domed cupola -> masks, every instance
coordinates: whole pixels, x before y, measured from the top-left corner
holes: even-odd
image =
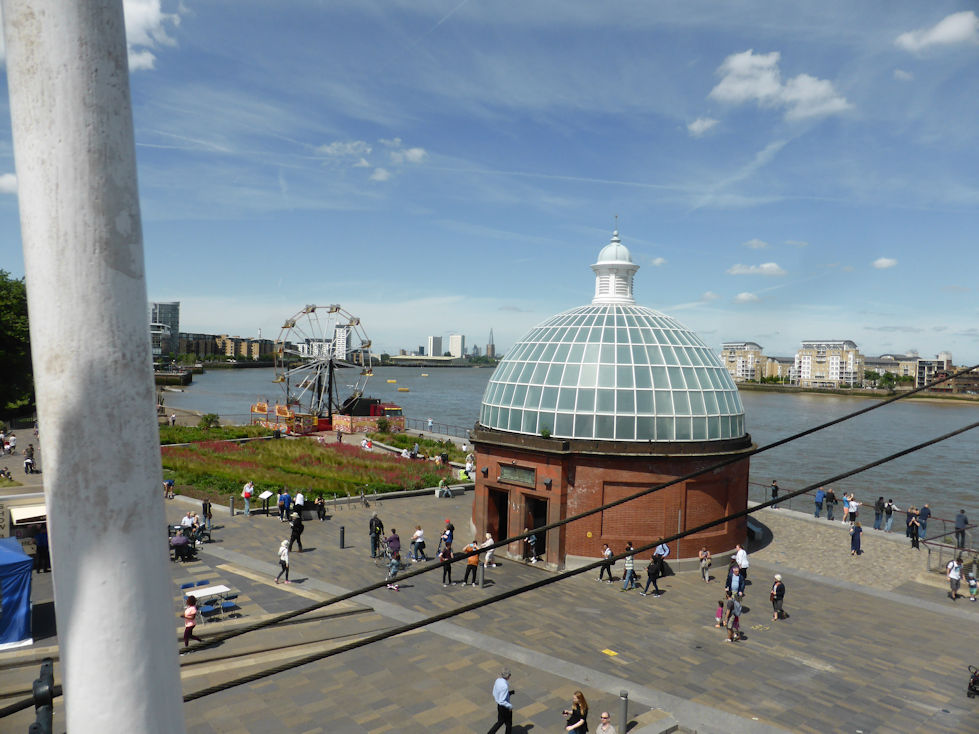
[[[481,405],[479,423],[483,428],[532,435],[547,433],[557,438],[615,441],[696,442],[737,439],[745,436],[744,412],[736,384],[717,356],[697,335],[669,316],[634,303],[633,278],[639,268],[615,231],[592,267],[597,279],[592,303],[555,315],[535,327],[509,350],[490,378]]]

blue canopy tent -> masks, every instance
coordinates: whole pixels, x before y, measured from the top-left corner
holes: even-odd
[[[33,560],[23,550],[18,538],[0,538],[0,650],[33,644],[31,629],[31,589]]]

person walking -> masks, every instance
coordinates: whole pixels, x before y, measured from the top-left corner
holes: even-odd
[[[740,639],[740,631],[739,618],[742,611],[742,607],[740,601],[733,596],[730,590],[726,591],[725,608],[725,616],[724,625],[727,631],[727,637],[725,641],[732,642]]]
[[[732,557],[737,564],[739,568],[742,579],[743,585],[746,586],[748,581],[749,558],[747,553],[741,544],[736,544],[736,552]]]
[[[603,544],[602,554],[604,561],[600,569],[600,573],[598,579],[599,583],[603,580],[603,576],[607,573],[608,576],[607,583],[613,583],[612,571],[611,571],[613,562],[611,560],[614,554],[608,544]]]
[[[635,580],[634,557],[631,553],[634,550],[631,541],[627,541],[625,551],[628,555],[624,558],[624,579],[621,591],[627,591],[638,585]]]
[[[655,554],[646,568],[647,580],[644,588],[639,594],[644,597],[647,596],[650,585],[654,587],[654,592],[653,596],[657,598],[662,595],[657,583],[658,579],[663,575],[663,567],[664,561],[661,555]]]
[[[537,564],[538,558],[536,547],[537,537],[535,532],[524,539],[524,542],[527,548],[527,551],[531,564]],[[523,532],[525,533],[529,532],[529,529],[525,527]]]
[[[485,553],[484,558],[484,568],[495,567],[498,565],[493,560],[495,549],[491,547],[495,544],[495,542],[490,532],[485,532],[485,539],[481,546],[483,548],[488,548]]]
[[[285,509],[285,491],[284,489],[278,493],[277,500],[277,506],[280,522],[286,522],[286,519],[288,516]]]
[[[513,709],[510,698],[514,692],[510,687],[509,681],[511,676],[509,668],[503,668],[495,682],[492,690],[492,694],[497,707],[497,721],[489,730],[487,734],[495,734],[500,728],[504,726],[504,734],[511,734]]]
[[[819,518],[822,510],[826,495],[825,490],[820,486],[814,496],[814,517]]]
[[[879,496],[875,503],[874,510],[874,517],[873,530],[882,530],[882,523],[884,515],[885,502],[883,497]]]
[[[736,563],[732,563],[729,572],[725,589],[736,599],[740,600],[744,596],[745,590],[744,580],[740,575],[740,568]]]
[[[424,532],[421,525],[417,525],[411,539],[410,546],[413,561],[416,562],[423,560],[428,561],[427,557],[424,552],[425,546]]]
[[[702,547],[698,554],[700,569],[702,577],[707,584],[710,580],[710,575],[709,570],[712,564],[711,555],[706,546],[702,546]]]
[[[598,734],[617,734],[616,727],[610,723],[610,715],[606,710],[600,713],[600,722],[595,731]]]
[[[447,587],[452,584],[451,573],[452,550],[450,544],[443,544],[440,549],[438,556],[442,566],[442,577],[443,587]]]
[[[278,553],[280,567],[280,571],[275,579],[275,583],[279,584],[281,576],[285,575],[285,583],[291,583],[289,579],[289,540],[285,539],[281,541]]]
[[[290,522],[292,503],[292,497],[287,488],[283,488],[281,497],[283,501],[283,515],[280,519],[284,522]]]
[[[770,599],[773,609],[773,616],[772,621],[776,621],[784,618],[783,603],[785,592],[785,587],[780,574],[774,574],[774,582],[770,594]]]
[[[579,690],[574,692],[572,700],[572,708],[563,712],[567,718],[565,730],[577,734],[583,734],[588,732],[587,718],[588,708],[587,702],[582,692]]]
[[[204,519],[206,528],[209,533],[212,529],[212,504],[208,495],[202,500],[202,515]]]
[[[949,596],[955,602],[958,598],[958,592],[961,584],[962,562],[962,557],[959,556],[949,561],[946,568],[950,589]]]
[[[861,524],[858,520],[850,527],[850,534],[851,556],[859,555],[862,553],[861,548],[861,543],[862,529]]]
[[[369,532],[371,555],[372,558],[376,558],[378,551],[380,539],[384,531],[384,527],[383,523],[379,518],[377,512],[373,512],[369,522]]]
[[[297,512],[293,512],[290,517],[291,521],[291,532],[288,544],[289,551],[291,552],[293,543],[297,543],[300,554],[304,551],[301,540],[301,536],[304,530],[304,526],[302,516]]]
[[[244,515],[250,516],[250,504],[251,498],[254,492],[254,484],[250,479],[243,487],[241,495],[244,501]]]
[[[196,619],[198,612],[196,596],[190,595],[186,599],[186,605],[182,615],[184,619],[184,631],[183,635],[184,647],[188,647],[191,639],[200,642],[204,641],[202,639],[193,634],[196,624]]]
[[[960,509],[959,513],[955,516],[955,527],[956,549],[965,549],[965,531],[969,523],[969,522],[964,509]]]
[[[826,510],[826,516],[828,521],[834,521],[834,516],[835,507],[838,503],[838,500],[833,489],[829,488],[826,492],[825,500]]]

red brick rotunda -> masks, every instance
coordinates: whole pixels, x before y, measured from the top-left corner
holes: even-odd
[[[560,520],[751,450],[739,393],[727,370],[702,340],[671,317],[634,303],[633,279],[638,267],[615,231],[592,267],[597,279],[592,303],[546,319],[516,343],[497,367],[487,386],[473,437],[477,465],[473,523],[497,539]],[[603,542],[621,553],[627,540],[638,546],[747,507],[748,457],[729,466],[540,535],[537,550],[553,566],[575,566],[600,557]],[[688,537],[672,547],[671,558],[695,557],[704,544],[714,554],[727,551],[746,538],[743,518]],[[515,558],[525,554],[520,542],[506,548]]]

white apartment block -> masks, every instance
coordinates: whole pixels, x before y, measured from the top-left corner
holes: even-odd
[[[847,340],[812,340],[803,342],[796,354],[792,374],[792,382],[803,387],[821,387],[860,386],[863,380],[864,358],[853,341]]]
[[[465,336],[463,335],[453,334],[449,336],[449,351],[452,357],[457,358],[465,356]]]
[[[742,382],[748,380],[760,380],[764,375],[764,369],[765,359],[762,353],[762,347],[755,342],[727,342],[722,344],[721,359],[726,368],[736,382]]]

